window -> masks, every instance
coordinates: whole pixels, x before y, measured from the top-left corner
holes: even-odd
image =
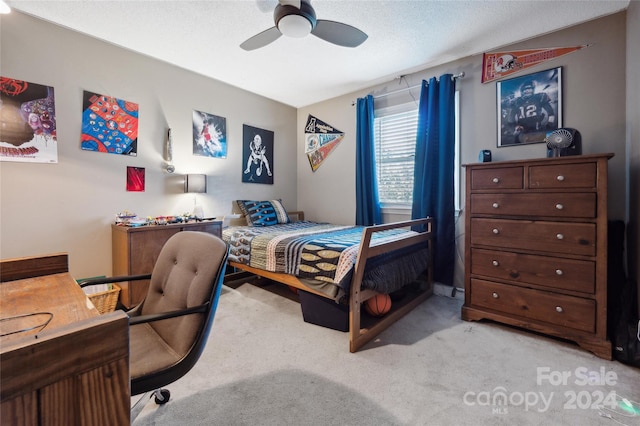
[[[415,148],[418,119],[418,111],[417,107],[412,110],[380,116],[374,118],[374,135],[379,199],[382,204],[406,204],[410,206],[412,201]]]
[[[374,120],[374,141],[376,160],[379,199],[383,209],[390,208],[411,209],[413,192],[413,180],[416,136],[418,123],[418,107],[416,103],[410,103],[376,110]],[[455,93],[455,168],[454,178],[455,200],[455,209],[459,210],[460,203],[459,148],[459,91]]]

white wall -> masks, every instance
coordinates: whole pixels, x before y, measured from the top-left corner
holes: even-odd
[[[351,104],[353,96],[335,98],[329,101],[298,110],[298,124],[297,128],[298,142],[298,158],[306,158],[304,151],[304,129],[309,114],[313,115],[338,130],[345,133],[345,137],[316,170],[314,173],[308,161],[301,160],[298,164],[298,209],[305,211],[305,219],[309,220],[345,224],[355,224],[355,147],[356,121],[355,108]]]
[[[111,225],[117,212],[127,209],[141,216],[177,215],[193,209],[193,197],[182,191],[184,173],[203,173],[208,175],[208,193],[198,195],[206,216],[223,215],[231,211],[231,200],[241,198],[282,198],[287,209],[297,208],[296,153],[296,109],[199,75],[13,11],[0,17],[0,75],[55,87],[59,164],[0,162],[0,258],[9,258],[57,252],[69,252],[71,273],[77,278],[111,274]],[[140,111],[137,157],[127,157],[80,150],[80,137],[83,89],[138,103]],[[247,124],[274,132],[274,185],[242,184],[242,124]],[[192,155],[191,121],[193,109],[227,118],[228,155],[225,160]],[[125,191],[126,166],[144,167],[146,171],[146,190],[142,193]],[[173,131],[175,173],[170,175],[162,171],[164,142],[167,127]]]
[[[421,80],[446,73],[457,74],[464,71],[465,77],[457,82],[461,103],[461,158],[463,163],[476,162],[479,149],[492,149],[494,161],[543,157],[547,154],[544,144],[497,148],[496,82],[481,84],[482,55],[475,55],[464,59],[410,74],[403,81],[396,80],[355,93],[298,109],[298,158],[304,156],[303,129],[309,113],[346,133],[345,138],[338,147],[314,173],[308,163],[301,161],[298,165],[298,207],[306,212],[309,218],[348,223],[355,223],[355,110],[352,101],[369,93],[376,95],[419,85]],[[559,66],[563,66],[564,126],[577,128],[581,132],[583,140],[583,153],[613,152],[616,156],[610,161],[609,188],[609,213],[611,218],[623,219],[626,207],[625,194],[626,187],[625,172],[625,64],[626,16],[623,12],[523,42],[495,49],[499,50],[544,48],[590,44],[587,48],[528,69],[520,75]],[[396,96],[409,101],[419,98],[419,88]],[[376,104],[399,102],[391,95],[378,100]]]

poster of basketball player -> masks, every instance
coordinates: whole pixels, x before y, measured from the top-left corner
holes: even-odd
[[[544,142],[547,133],[562,126],[562,83],[561,72],[563,68],[559,67],[497,82],[497,89],[498,147],[513,146]]]
[[[273,160],[274,132],[250,126],[245,124],[243,128],[243,165],[242,182],[252,183],[273,184]]]
[[[193,113],[193,122],[192,126],[193,138],[193,154],[196,155],[218,158],[227,158],[227,152],[226,123],[226,118],[194,110]]]
[[[53,87],[43,85],[6,77],[0,77],[0,161],[28,162],[41,163],[58,163],[56,119],[54,91]]]

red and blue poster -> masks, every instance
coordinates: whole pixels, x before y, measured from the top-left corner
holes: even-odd
[[[56,119],[54,92],[53,87],[43,85],[6,77],[0,77],[0,161],[47,163],[58,163]]]
[[[132,156],[137,156],[138,116],[138,104],[108,96],[84,91],[83,100],[83,112],[81,142],[81,148],[84,150]]]

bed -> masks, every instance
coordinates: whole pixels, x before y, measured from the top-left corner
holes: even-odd
[[[306,221],[302,211],[286,212],[279,200],[257,201],[239,200],[235,202],[242,219],[235,220],[223,229],[223,237],[230,247],[229,262],[230,270],[242,271],[304,291],[348,307],[349,351],[355,352],[385,329],[416,307],[433,293],[433,281],[432,218],[428,218],[364,227],[339,225]],[[367,315],[363,320],[363,302],[380,293],[403,296],[394,298],[392,311],[374,321]]]

